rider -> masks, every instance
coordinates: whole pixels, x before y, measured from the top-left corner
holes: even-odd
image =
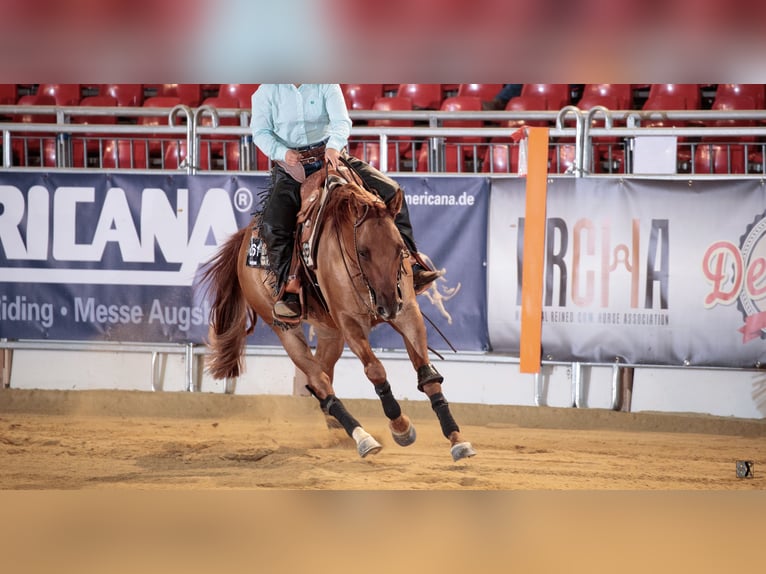
[[[287,282],[293,245],[297,214],[300,208],[300,186],[305,177],[320,169],[325,161],[333,168],[338,168],[342,154],[368,187],[374,190],[387,202],[393,197],[399,186],[390,178],[364,162],[344,153],[352,125],[339,84],[262,84],[252,96],[252,114],[251,125],[254,143],[273,163],[271,174],[271,190],[262,213],[261,233],[268,247],[268,257],[276,278],[275,291],[280,294]],[[301,312],[298,294],[284,292],[273,308],[277,317],[296,318]],[[407,207],[405,202],[395,221],[407,249],[413,254],[417,253]],[[416,263],[412,265],[415,291],[419,292],[441,275]]]

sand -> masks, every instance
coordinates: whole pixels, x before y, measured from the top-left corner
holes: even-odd
[[[377,401],[346,400],[347,407],[385,447],[379,454],[361,459],[344,431],[328,429],[313,397],[253,396],[128,391],[43,391],[7,389],[0,391],[0,483],[3,489],[85,489],[114,488],[169,489],[432,490],[674,490],[758,490],[766,485],[762,470],[766,457],[766,421],[683,414],[614,412],[609,410],[457,404],[451,406],[465,438],[475,446],[477,457],[453,463],[449,446],[426,402],[402,401],[403,408],[416,425],[419,440],[404,449],[393,442]],[[753,478],[736,477],[736,460],[753,461]]]

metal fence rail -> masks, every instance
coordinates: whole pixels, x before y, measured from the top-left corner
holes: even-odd
[[[529,112],[353,111],[351,115],[355,123],[349,143],[350,152],[388,172],[423,172],[515,174],[518,170],[519,145],[510,138],[520,125],[546,125],[550,127],[549,173],[579,177],[603,174],[638,175],[634,170],[635,143],[638,138],[674,137],[678,160],[672,171],[663,171],[661,175],[761,175],[766,172],[766,111],[662,111],[608,110],[599,106],[585,111],[569,105],[559,111]],[[0,124],[3,169],[153,169],[193,173],[209,171],[262,171],[270,169],[270,162],[252,145],[249,110],[178,106],[171,108],[115,107],[0,106]],[[54,123],[26,123],[17,120],[22,116],[56,118]],[[484,127],[455,127],[451,124],[480,120]],[[390,122],[408,122],[407,126],[393,127]],[[374,126],[377,120],[387,120],[388,126]],[[152,124],[140,123],[151,117]]]

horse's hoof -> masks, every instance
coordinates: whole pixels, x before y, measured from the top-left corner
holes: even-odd
[[[391,432],[394,440],[398,445],[403,446],[408,446],[414,443],[416,439],[416,431],[414,425],[410,424],[407,430],[401,433],[397,433],[394,429],[390,427]]]
[[[466,458],[472,457],[476,455],[476,452],[473,448],[470,442],[461,442],[457,443],[451,447],[451,454],[454,462]]]
[[[357,445],[358,452],[360,457],[364,458],[368,455],[372,454],[376,454],[382,449],[382,445],[373,437],[369,435],[361,439]]]
[[[357,449],[360,457],[364,458],[368,455],[378,453],[382,448],[382,446],[375,438],[360,427],[356,427],[352,433],[352,437],[357,444]]]

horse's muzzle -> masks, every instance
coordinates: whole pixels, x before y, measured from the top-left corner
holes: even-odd
[[[403,303],[400,297],[396,296],[383,298],[379,297],[374,290],[370,287],[370,294],[375,312],[381,319],[388,321],[392,320],[396,317],[403,307]]]

